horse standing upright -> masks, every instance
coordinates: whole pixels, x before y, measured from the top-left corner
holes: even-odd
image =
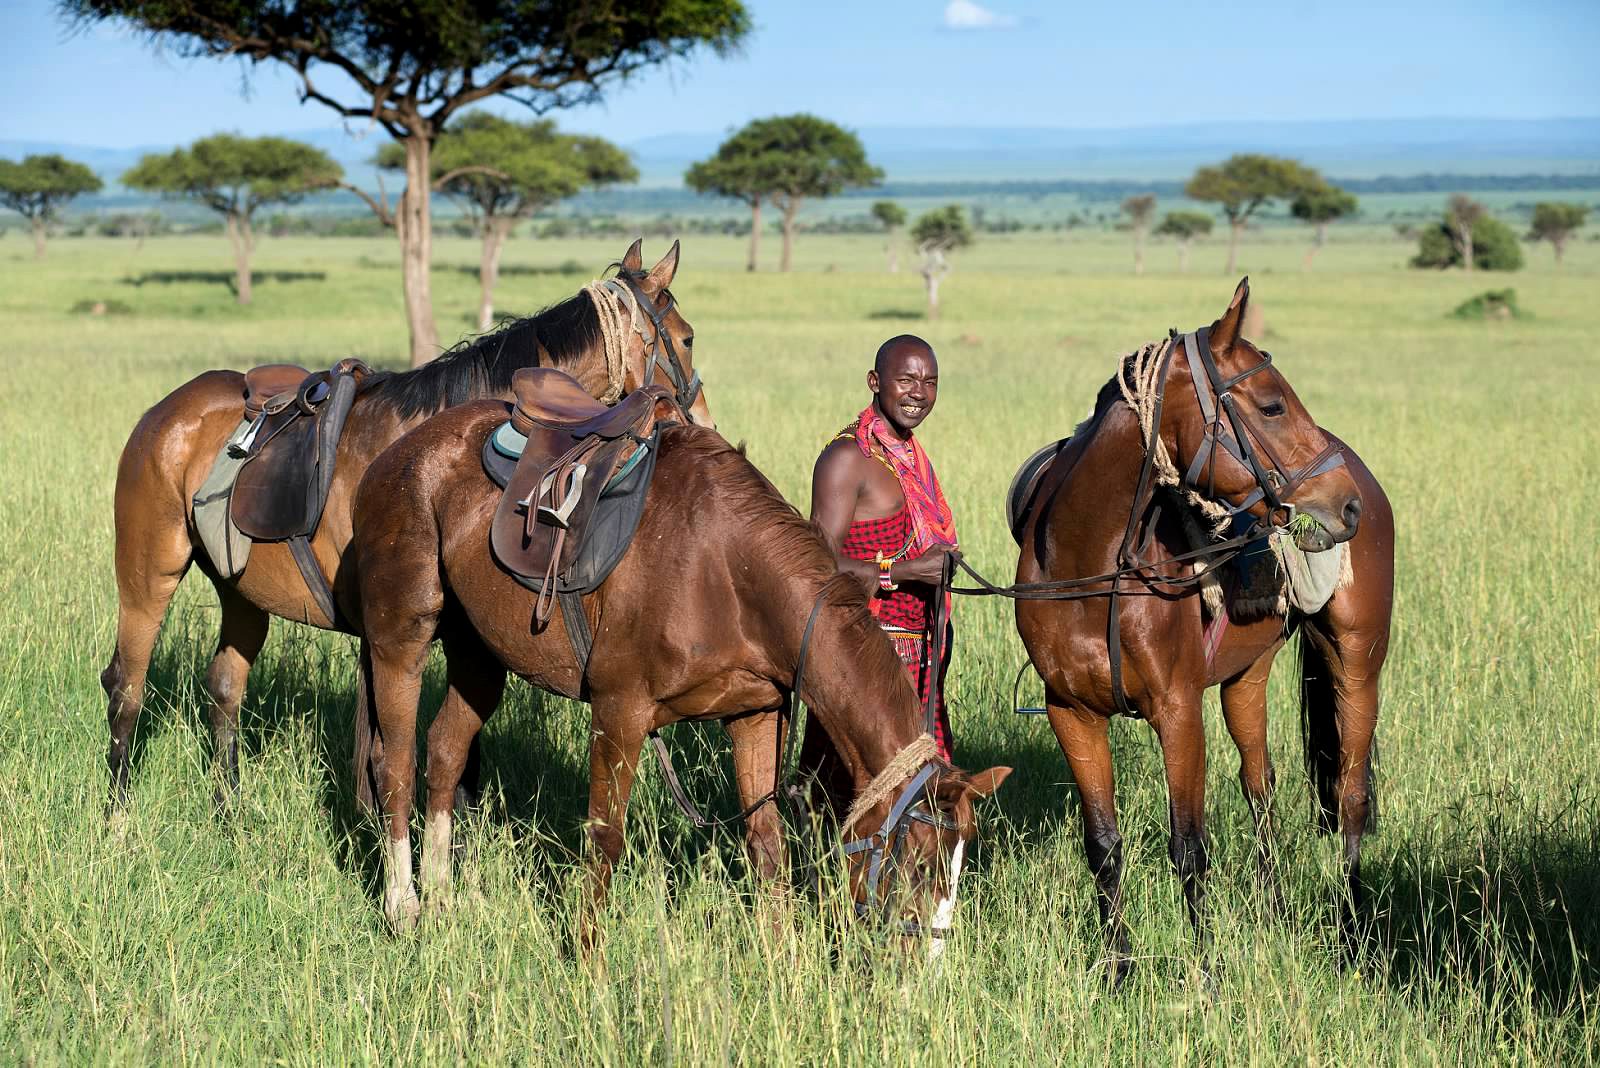
[[[175,390],[145,413],[130,435],[119,462],[114,502],[118,612],[116,649],[100,680],[108,696],[110,790],[113,808],[127,801],[130,741],[142,702],[150,659],[167,606],[191,563],[197,563],[216,588],[221,604],[221,636],[205,677],[216,758],[220,763],[219,804],[238,786],[237,725],[248,672],[264,643],[270,615],[351,633],[350,620],[329,615],[286,542],[258,542],[238,577],[226,578],[204,550],[195,525],[193,499],[245,410],[245,374],[207,371]],[[693,419],[710,426],[711,416],[691,363],[693,331],[679,313],[668,288],[679,263],[678,243],[648,272],[641,267],[641,242],[635,241],[617,265],[617,274],[534,316],[514,322],[406,373],[371,373],[361,381],[345,422],[320,518],[309,542],[309,563],[335,595],[354,581],[346,562],[352,532],[350,510],[357,483],[374,458],[405,431],[442,408],[484,396],[508,396],[512,374],[521,368],[549,362],[568,371],[596,396],[614,396],[648,383],[661,366]]]
[[[1349,541],[1355,581],[1308,622],[1303,686],[1308,753],[1325,815],[1344,827],[1353,899],[1360,900],[1359,845],[1371,813],[1369,754],[1377,710],[1377,676],[1386,646],[1392,567],[1392,517],[1373,477],[1347,448],[1321,431],[1266,354],[1239,335],[1248,302],[1248,282],[1241,282],[1226,313],[1208,328],[1133,353],[1101,392],[1092,415],[1033,479],[1027,512],[1014,526],[1021,548],[1015,591],[1018,630],[1045,685],[1048,716],[1081,794],[1085,853],[1094,876],[1116,981],[1131,967],[1122,903],[1122,841],[1117,824],[1108,725],[1113,714],[1134,715],[1152,724],[1161,745],[1169,796],[1170,852],[1196,932],[1203,931],[1203,898],[1208,859],[1204,830],[1205,751],[1200,697],[1206,687],[1221,684],[1228,725],[1243,756],[1241,776],[1269,868],[1271,766],[1266,756],[1265,681],[1274,655],[1288,634],[1285,617],[1272,614],[1230,626],[1209,648],[1196,577],[1170,560],[1193,555],[1195,525],[1185,510],[1198,505],[1220,524],[1230,512],[1281,525],[1297,512],[1296,541],[1303,550],[1321,551]],[[1157,491],[1164,480],[1178,495]]]
[[[737,784],[754,871],[771,879],[784,863],[779,813],[783,707],[791,690],[803,699],[840,754],[856,793],[845,827],[880,828],[851,846],[852,884],[862,907],[877,906],[884,873],[899,855],[913,875],[898,881],[894,899],[919,920],[958,845],[975,835],[972,801],[993,792],[1010,771],[1000,767],[970,776],[939,761],[916,694],[894,650],[870,616],[859,584],[839,577],[826,544],[740,452],[702,427],[675,425],[645,432],[653,420],[641,405],[633,427],[594,414],[560,426],[604,420],[606,437],[639,441],[632,454],[654,464],[631,541],[607,576],[572,605],[541,619],[539,598],[518,561],[548,485],[562,485],[579,464],[523,456],[503,492],[485,471],[508,418],[532,441],[552,413],[528,410],[551,396],[548,389],[519,390],[516,409],[488,400],[450,409],[407,434],[377,458],[360,485],[354,511],[359,598],[352,601],[368,645],[373,722],[363,727],[379,736],[356,747],[370,751],[387,828],[385,914],[397,926],[411,924],[421,908],[412,880],[409,820],[414,792],[417,701],[429,646],[440,639],[447,661],[447,697],[428,733],[428,791],[421,872],[424,891],[440,891],[450,883],[451,798],[469,746],[500,700],[507,670],[551,691],[591,704],[589,851],[595,905],[602,899],[623,846],[624,818],[643,742],[654,729],[685,719],[723,719],[733,742]],[[576,513],[560,515],[560,531],[582,540]],[[604,481],[620,452],[586,475]],[[593,908],[585,911],[585,941],[595,936]],[[593,640],[573,640],[578,627]]]

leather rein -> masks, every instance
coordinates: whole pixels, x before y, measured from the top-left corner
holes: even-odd
[[[698,371],[687,375],[671,336],[665,326],[665,318],[677,305],[670,289],[663,289],[662,293],[667,299],[666,308],[659,308],[631,275],[625,273],[609,281],[611,285],[624,284],[638,305],[651,321],[655,333],[646,362],[643,385],[652,385],[658,367],[666,374],[673,386],[677,403],[687,413],[702,391],[703,385]]]
[[[1308,480],[1345,464],[1343,454],[1333,441],[1298,471],[1287,467],[1254,423],[1241,410],[1230,393],[1239,383],[1271,366],[1271,354],[1263,349],[1261,362],[1228,378],[1223,376],[1210,349],[1208,327],[1180,335],[1173,329],[1160,357],[1150,434],[1113,572],[1080,578],[997,585],[981,576],[957,551],[950,554],[953,563],[979,584],[975,587],[950,587],[950,593],[974,596],[993,595],[1019,600],[1071,600],[1109,597],[1107,644],[1113,701],[1117,714],[1135,715],[1123,686],[1119,598],[1137,591],[1122,589],[1123,580],[1147,573],[1141,583],[1185,589],[1199,585],[1204,575],[1198,571],[1184,576],[1171,571],[1172,566],[1204,559],[1217,566],[1237,556],[1245,546],[1293,520],[1296,508],[1285,499]],[[1228,508],[1235,516],[1264,501],[1267,511],[1242,534],[1152,562],[1142,559],[1154,530],[1154,521],[1147,524],[1143,543],[1136,544],[1141,521],[1154,503],[1152,483],[1167,381],[1172,361],[1181,345],[1205,425],[1204,441],[1183,477],[1183,483],[1215,500],[1215,473],[1219,448],[1248,470],[1257,486],[1239,503]],[[1210,467],[1203,491],[1197,480]]]

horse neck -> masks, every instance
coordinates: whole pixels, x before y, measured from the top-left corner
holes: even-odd
[[[1092,431],[1079,458],[1067,474],[1055,498],[1051,513],[1051,530],[1056,533],[1052,555],[1070,546],[1074,564],[1110,570],[1125,532],[1144,457],[1144,446],[1137,416],[1125,404],[1117,403],[1103,415]]]
[[[851,602],[840,604],[829,599],[818,613],[805,663],[800,694],[812,716],[823,726],[859,789],[888,766],[895,756],[924,732],[924,726],[915,690],[888,640],[871,619]],[[812,589],[802,605],[797,598],[781,616],[793,622],[789,646],[797,657],[805,623],[819,587]]]

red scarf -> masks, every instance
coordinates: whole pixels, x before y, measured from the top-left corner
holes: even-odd
[[[852,434],[865,455],[873,457],[872,443],[876,441],[900,485],[913,526],[912,556],[919,556],[934,546],[957,547],[957,537],[953,514],[927,454],[914,437],[901,440],[893,435],[882,416],[872,404],[860,413]]]

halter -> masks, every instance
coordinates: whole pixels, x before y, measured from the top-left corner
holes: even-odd
[[[598,284],[614,293],[624,305],[643,311],[654,327],[654,332],[645,366],[643,385],[651,385],[658,365],[672,382],[678,404],[687,412],[701,393],[702,385],[699,373],[687,374],[670,335],[664,324],[665,318],[675,307],[675,299],[668,288],[661,291],[667,298],[667,306],[660,310],[631,275],[625,273],[616,278],[606,279]],[[635,330],[643,340],[644,334],[635,316],[632,320]]]
[[[1287,468],[1267,439],[1239,408],[1230,393],[1234,386],[1271,365],[1271,353],[1261,349],[1261,362],[1224,380],[1210,349],[1208,327],[1184,334],[1181,339],[1205,427],[1202,443],[1183,478],[1185,484],[1215,500],[1216,453],[1219,447],[1251,472],[1257,487],[1240,503],[1229,507],[1230,514],[1239,514],[1263,500],[1267,504],[1269,521],[1279,513],[1285,513],[1283,527],[1294,516],[1295,506],[1285,501],[1302,483],[1345,464],[1344,455],[1332,440],[1311,461],[1297,471]],[[1198,478],[1209,462],[1210,471],[1203,491]],[[1256,448],[1264,452],[1271,466],[1263,465]],[[1221,419],[1225,413],[1229,425],[1225,428]]]
[[[939,830],[959,830],[957,826],[932,805],[928,796],[928,785],[941,768],[936,762],[928,762],[903,787],[878,830],[868,836],[845,843],[842,851],[846,857],[867,851],[868,868],[865,900],[855,903],[857,917],[868,918],[874,916],[887,922],[888,898],[878,899],[886,861],[897,862],[911,821],[921,822]],[[916,920],[899,922],[902,934],[920,935],[922,928]]]

